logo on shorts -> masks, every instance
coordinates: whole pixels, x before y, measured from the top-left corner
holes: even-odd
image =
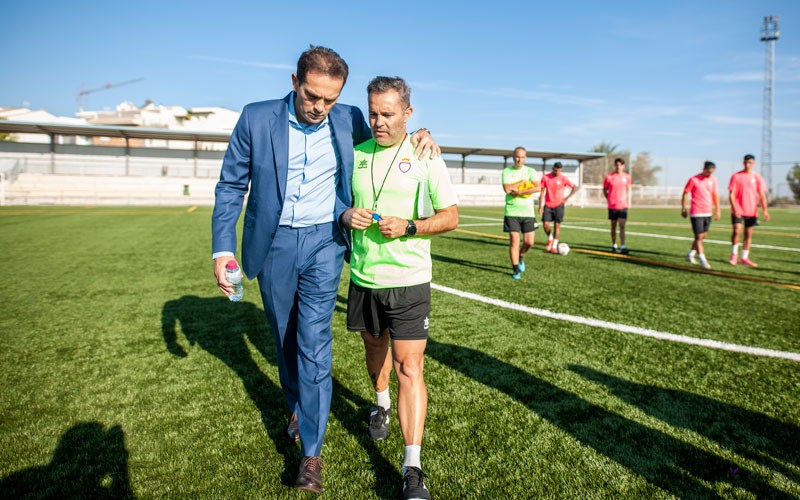
[[[402,158],[401,161],[398,166],[401,172],[406,173],[411,170],[411,163],[409,158]]]
[[[430,329],[429,328],[429,318],[426,316],[424,320],[424,323],[423,328],[426,330]]]

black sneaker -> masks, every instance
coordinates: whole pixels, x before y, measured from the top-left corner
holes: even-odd
[[[416,467],[408,467],[403,477],[403,488],[404,498],[407,500],[430,500],[430,494],[424,482],[424,478],[428,477],[422,470]]]
[[[621,254],[624,255],[629,255],[629,250],[627,248],[623,247],[620,251]]]
[[[386,439],[388,437],[389,429],[388,427],[389,413],[385,408],[376,405],[370,408],[368,432],[372,439],[378,441]]]

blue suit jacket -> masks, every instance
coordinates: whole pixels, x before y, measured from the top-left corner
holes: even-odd
[[[223,162],[220,178],[215,191],[215,203],[212,219],[212,252],[236,251],[236,224],[241,213],[244,196],[250,188],[245,215],[242,242],[242,266],[246,275],[252,279],[260,272],[270,250],[283,208],[288,173],[289,123],[289,100],[293,93],[282,99],[251,103],[245,107],[233,132]],[[352,197],[351,186],[353,166],[353,146],[372,137],[360,109],[351,106],[336,103],[329,113],[329,120],[339,160],[334,219],[337,223],[342,212],[351,206]],[[342,227],[342,233],[349,246],[349,232]]]

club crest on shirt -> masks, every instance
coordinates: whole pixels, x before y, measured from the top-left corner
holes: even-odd
[[[409,158],[402,158],[401,161],[398,166],[401,172],[406,173],[410,171],[411,167],[411,163]]]
[[[366,159],[363,159],[359,162],[358,167],[359,169],[366,168],[367,168],[368,163]]]

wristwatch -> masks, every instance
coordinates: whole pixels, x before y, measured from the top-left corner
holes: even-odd
[[[408,236],[415,236],[417,232],[417,228],[413,220],[408,220],[408,224],[406,228],[405,235]]]

